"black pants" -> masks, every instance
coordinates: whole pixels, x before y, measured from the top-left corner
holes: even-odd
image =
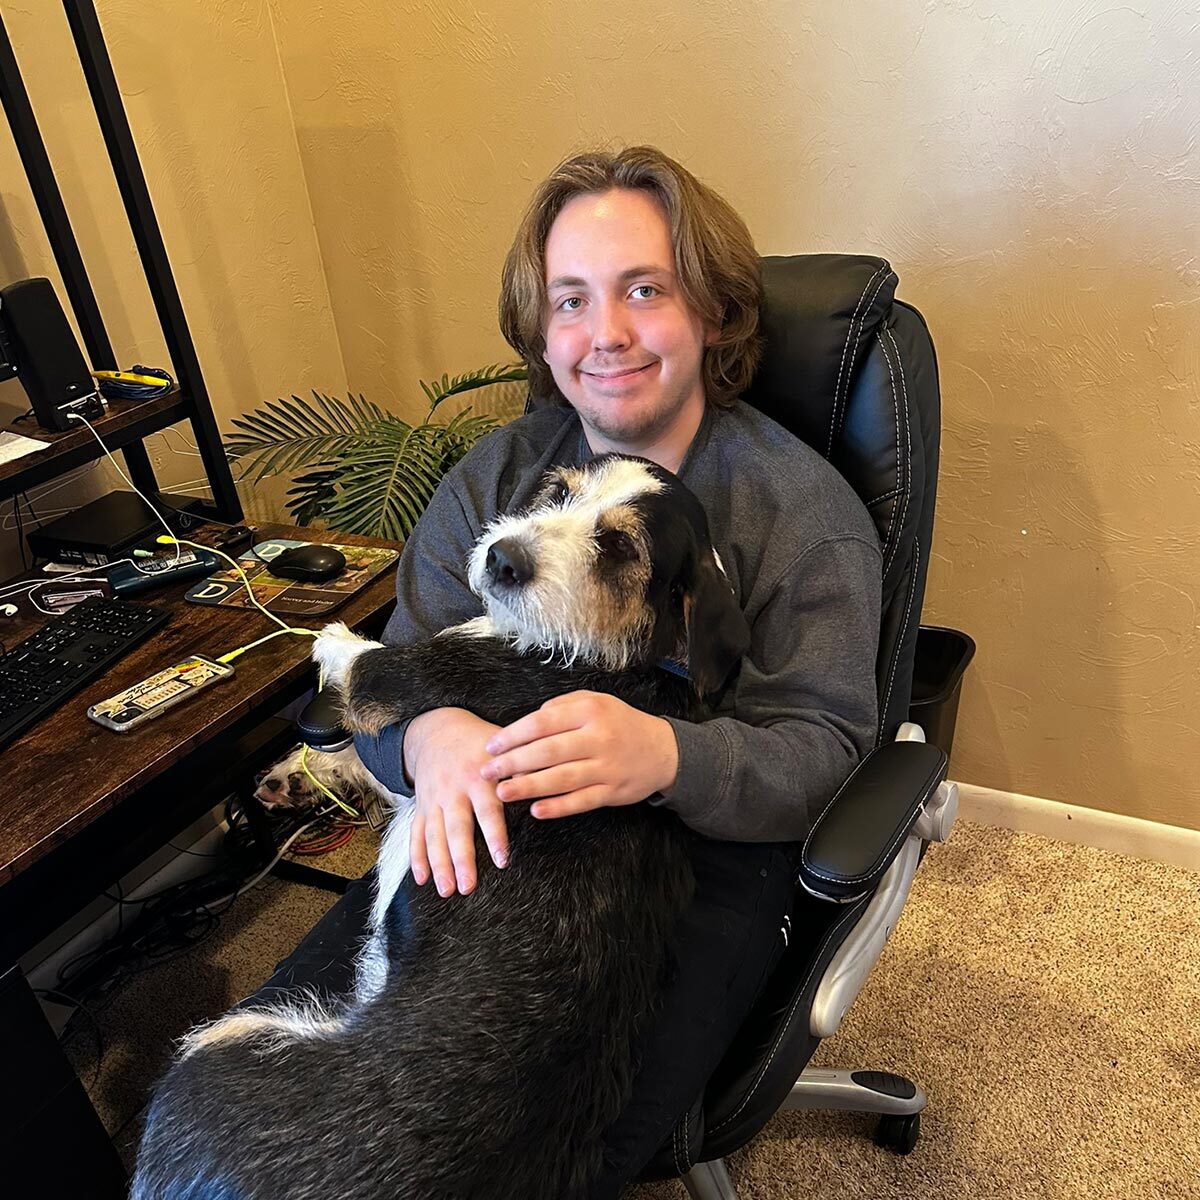
[[[693,857],[697,885],[692,904],[680,921],[672,942],[679,970],[642,1048],[642,1061],[630,1106],[605,1134],[605,1172],[591,1193],[592,1200],[614,1200],[671,1137],[676,1124],[696,1100],[752,1006],[784,947],[780,924],[790,909],[798,846],[730,843],[696,839]]]

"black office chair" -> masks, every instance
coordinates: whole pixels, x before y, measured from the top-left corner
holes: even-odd
[[[805,844],[785,951],[756,1005],[706,1087],[643,1174],[644,1179],[679,1177],[698,1200],[737,1200],[722,1158],[745,1145],[780,1108],[846,1109],[881,1114],[876,1140],[903,1154],[917,1141],[925,1095],[907,1079],[878,1071],[804,1071],[820,1039],[834,1034],[894,927],[928,842],[945,840],[955,817],[958,789],[945,781],[947,754],[907,720],[934,513],[939,447],[939,393],[934,349],[923,321],[915,309],[893,299],[897,278],[886,261],[864,256],[810,255],[765,259],[764,359],[747,400],[824,454],[853,485],[876,522],[884,552],[882,619],[877,665],[880,720],[877,744],[826,808]],[[371,895],[365,879],[354,884],[250,1003],[307,985],[331,997],[352,989],[353,956],[365,930]],[[302,736],[321,748],[340,735],[321,702],[301,720]]]
[[[780,1108],[841,1109],[881,1114],[875,1140],[903,1154],[916,1144],[925,1096],[913,1083],[897,1075],[875,1071],[804,1071],[820,1040],[834,1034],[893,930],[928,842],[946,840],[957,810],[957,787],[945,781],[948,749],[926,744],[921,728],[908,720],[919,626],[932,535],[939,454],[940,404],[935,352],[918,311],[894,299],[897,276],[883,259],[860,256],[814,255],[764,259],[766,354],[746,400],[821,452],[852,484],[874,519],[885,554],[881,628],[876,671],[880,711],[877,744],[831,801],[805,843],[783,959],[700,1097],[642,1175],[647,1179],[679,1176],[697,1200],[737,1200],[722,1159],[747,1144]]]

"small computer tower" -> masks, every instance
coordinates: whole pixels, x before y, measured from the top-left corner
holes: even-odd
[[[27,539],[30,552],[37,558],[55,562],[98,566],[124,558],[136,547],[154,548],[154,538],[165,532],[162,524],[147,504],[134,492],[119,489],[29,532]],[[163,493],[156,497],[158,509],[173,532],[183,533],[204,520],[196,511],[203,502],[195,497]]]

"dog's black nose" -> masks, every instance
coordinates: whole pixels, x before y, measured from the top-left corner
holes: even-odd
[[[489,547],[485,563],[487,573],[490,580],[503,587],[516,587],[528,583],[534,576],[534,562],[520,541],[514,538],[503,538]]]

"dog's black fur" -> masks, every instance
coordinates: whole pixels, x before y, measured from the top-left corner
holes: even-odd
[[[329,1200],[372,1197],[405,1200],[582,1200],[602,1166],[602,1134],[630,1100],[638,1046],[670,970],[666,945],[693,888],[686,829],[667,810],[645,804],[599,809],[571,819],[537,820],[524,803],[507,805],[511,865],[494,869],[481,836],[477,837],[478,884],[474,894],[444,899],[406,878],[386,914],[387,984],[379,996],[351,1011],[337,1032],[269,1048],[252,1036],[215,1041],[175,1063],[155,1095],[139,1159],[134,1200]],[[703,510],[673,477],[652,469],[669,481],[669,493],[651,497],[642,515],[654,552],[649,594],[660,617],[637,662],[619,672],[516,654],[504,640],[447,633],[425,644],[367,651],[355,660],[344,702],[349,725],[377,727],[438,706],[466,707],[495,724],[507,725],[557,695],[580,689],[608,692],[647,712],[696,719],[705,712],[691,683],[653,664],[664,648],[688,645],[693,675],[720,682],[746,647],[748,630],[711,555]]]

